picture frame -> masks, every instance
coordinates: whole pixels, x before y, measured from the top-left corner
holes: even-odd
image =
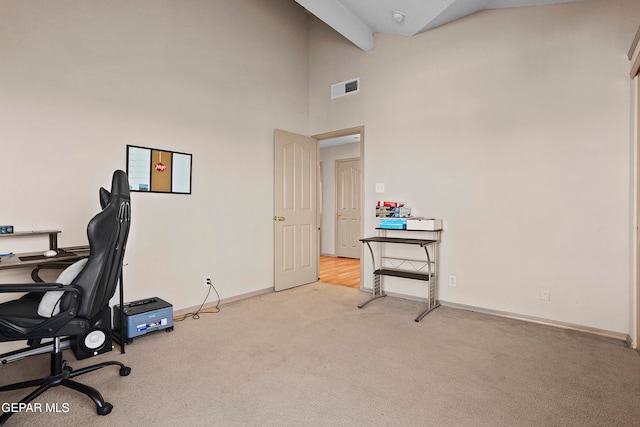
[[[187,153],[155,148],[132,145],[127,145],[126,148],[127,160],[126,160],[130,191],[139,192],[181,194],[191,194],[192,188],[192,155]]]

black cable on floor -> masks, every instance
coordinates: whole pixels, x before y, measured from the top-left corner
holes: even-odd
[[[208,291],[206,296],[202,303],[196,312],[192,313],[188,313],[180,318],[174,318],[174,321],[182,321],[189,317],[196,319],[200,319],[200,314],[214,314],[219,312],[220,310],[219,306],[220,302],[220,296],[217,290],[212,282],[208,284]],[[210,295],[211,289],[213,289],[217,296],[217,301],[215,306],[211,309],[202,310],[203,307]]]

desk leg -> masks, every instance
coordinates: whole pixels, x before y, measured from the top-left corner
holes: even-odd
[[[381,277],[379,274],[375,274],[376,268],[376,262],[374,254],[371,246],[369,242],[366,242],[368,248],[371,256],[372,261],[372,265],[374,273],[374,282],[372,292],[372,297],[358,306],[358,308],[362,308],[372,301],[386,296],[382,291],[381,281]]]
[[[50,233],[49,236],[49,249],[57,251],[58,249],[58,242],[57,233]]]
[[[439,303],[435,303],[432,307],[431,305],[421,312],[415,320],[415,322],[419,322],[429,313],[436,308],[440,306],[440,304]]]
[[[372,297],[358,306],[358,308],[362,308],[368,304],[369,303],[375,300],[386,296],[387,295],[383,293],[381,285],[381,276],[378,274],[374,274],[374,284],[372,293]]]
[[[437,244],[434,250],[434,258],[433,269],[432,264],[431,257],[428,250],[428,246],[426,244],[424,248],[427,260],[428,278],[429,276],[428,287],[428,303],[427,308],[420,313],[415,320],[415,322],[419,322],[431,311],[439,306],[435,297],[436,286],[437,280],[437,250]]]

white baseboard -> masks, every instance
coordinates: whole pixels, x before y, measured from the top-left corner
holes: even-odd
[[[571,330],[589,333],[595,335],[613,339],[623,341],[631,348],[636,348],[633,343],[631,337],[627,334],[574,324],[547,319],[496,310],[438,300],[438,303],[443,306],[491,315],[517,320]],[[427,298],[408,296],[389,292],[385,292],[388,296],[401,298],[428,303]],[[362,291],[372,293],[371,289],[365,289]]]
[[[640,350],[636,344],[635,342],[634,344],[633,338],[629,335],[627,333],[626,339],[625,341],[630,348],[640,351]]]
[[[221,299],[219,303],[216,301],[210,302],[203,305],[201,309],[199,304],[198,305],[174,311],[173,316],[174,319],[182,317],[187,314],[192,313],[199,309],[204,310],[211,308],[214,308],[217,304],[222,305],[230,303],[236,301],[257,296],[267,293],[274,292],[273,286],[269,288],[267,288],[255,291],[226,298]]]
[[[496,310],[438,300],[438,303],[443,306],[470,311],[538,324],[582,332],[613,339],[623,341],[631,348],[636,348],[633,344],[631,337],[627,334],[606,330],[564,322]],[[219,305],[227,304],[236,301],[257,296],[275,291],[271,287],[223,299],[220,301]],[[179,318],[198,309],[200,305],[195,306],[175,311],[174,318]],[[427,302],[426,298],[409,296],[386,292],[388,296],[414,300],[421,302]],[[214,301],[206,304],[202,308],[202,310],[215,307],[218,303]],[[362,293],[371,293],[371,289],[362,289]]]
[[[627,334],[611,331],[575,324],[530,316],[507,312],[470,306],[438,300],[438,302],[443,306],[455,308],[487,314],[516,320],[526,321],[532,323],[556,327],[564,329],[578,331],[613,339],[627,342]]]

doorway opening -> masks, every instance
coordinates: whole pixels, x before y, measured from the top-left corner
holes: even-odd
[[[320,255],[320,280],[324,283],[349,287],[360,289],[360,258],[347,258],[323,255]]]
[[[362,245],[359,240],[363,232],[362,214],[363,208],[363,189],[364,127],[358,127],[314,136],[319,142],[319,171],[318,202],[319,212],[318,223],[320,227],[318,243],[319,249],[319,278],[325,283],[351,287],[361,289],[362,267],[360,261],[363,251]]]

